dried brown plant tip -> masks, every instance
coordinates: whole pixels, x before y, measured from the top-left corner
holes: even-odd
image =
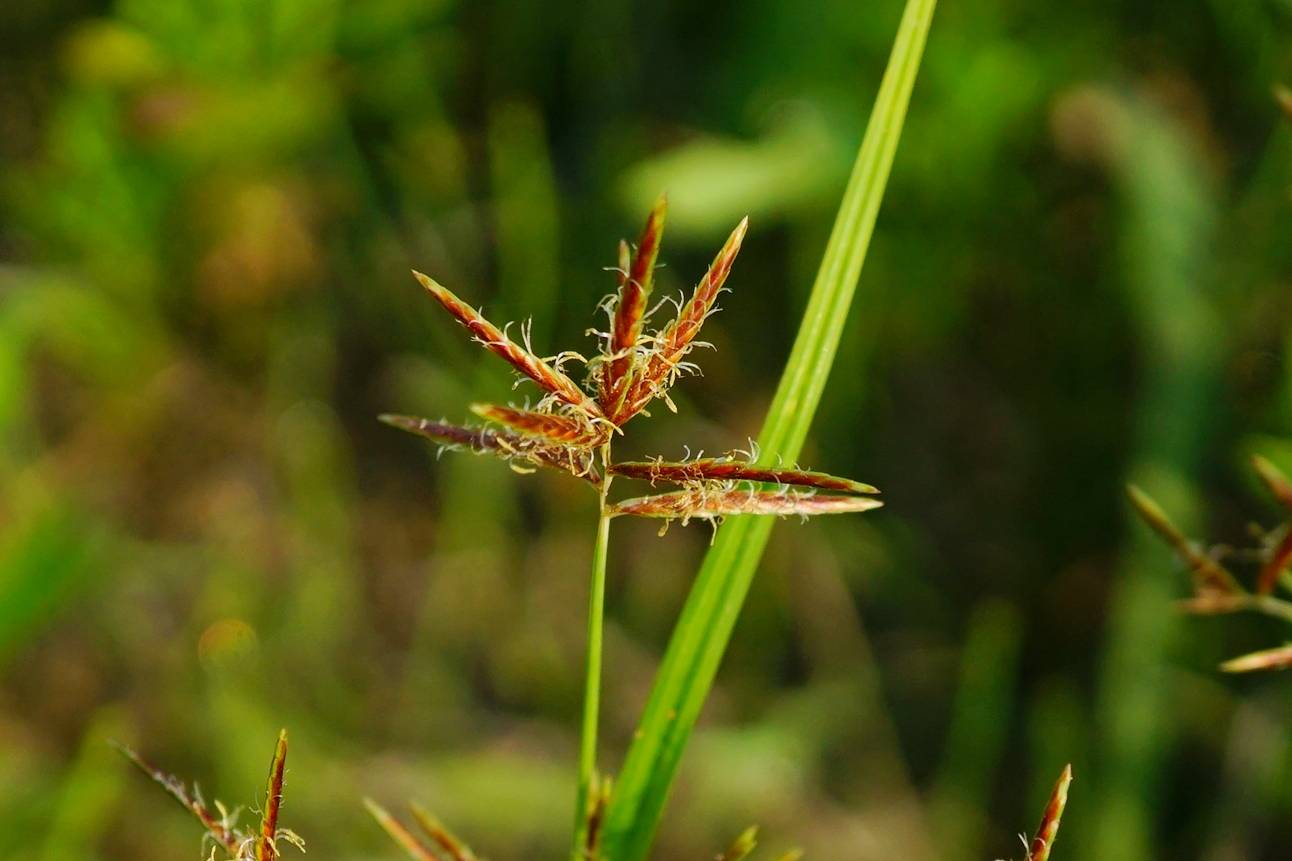
[[[414,276],[430,294],[489,350],[504,359],[518,371],[558,399],[570,405],[580,407],[590,415],[601,415],[601,409],[574,381],[550,364],[514,342],[501,330],[435,280],[419,272],[413,271]]]
[[[824,495],[794,491],[773,492],[719,487],[701,486],[681,491],[624,500],[610,506],[611,515],[631,515],[672,520],[711,519],[744,514],[787,516],[792,515],[808,516],[860,512],[880,508],[884,503],[869,497]]]
[[[1067,801],[1069,787],[1073,778],[1071,764],[1065,766],[1050,796],[1041,821],[1029,846],[1028,861],[1048,861],[1053,846],[1056,839],[1062,817]]]
[[[878,494],[878,489],[868,484],[817,472],[789,469],[766,468],[728,458],[706,458],[681,462],[669,462],[660,460],[623,462],[612,464],[609,470],[614,475],[647,480],[653,484],[659,481],[675,484],[687,484],[698,481],[746,481],[803,487],[855,494]]]
[[[253,835],[236,828],[236,813],[230,813],[219,801],[215,802],[218,815],[207,808],[195,786],[191,791],[180,779],[155,767],[129,747],[117,744],[117,748],[146,775],[161,786],[200,822],[206,833],[204,837],[225,852],[229,861],[273,861],[281,856],[278,847],[280,841],[289,843],[304,852],[304,841],[292,831],[277,827],[281,808],[287,750],[287,735],[285,729],[279,734],[267,781],[266,797],[259,829]]]

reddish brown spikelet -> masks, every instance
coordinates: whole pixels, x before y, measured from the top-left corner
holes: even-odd
[[[650,212],[622,283],[614,316],[609,349],[613,358],[609,362],[603,389],[608,399],[602,405],[608,408],[622,392],[624,382],[632,367],[634,350],[640,337],[648,300],[653,284],[653,275],[662,238],[667,209],[667,197],[661,194]],[[621,263],[625,247],[621,244]]]
[[[807,516],[868,511],[882,506],[881,502],[870,497],[826,495],[804,493],[717,489],[709,487],[699,487],[676,492],[625,500],[610,506],[611,514],[673,519],[709,519],[742,514],[775,515],[779,516],[798,515]]]
[[[624,462],[613,464],[608,470],[613,474],[655,482],[660,481],[677,484],[708,480],[763,482],[856,494],[875,494],[880,492],[871,485],[818,472],[766,468],[728,459],[710,458],[684,462],[646,461],[642,462]]]
[[[408,856],[416,861],[441,861],[433,850],[424,844],[381,806],[371,799],[365,799],[364,803],[370,813],[391,839],[405,851]]]
[[[600,409],[574,381],[557,369],[514,342],[478,312],[436,281],[422,273],[414,271],[414,276],[430,294],[489,350],[504,359],[522,374],[563,402],[583,409],[592,415],[600,415]]]
[[[155,767],[132,749],[123,745],[116,745],[120,752],[125,756],[142,772],[159,785],[197,819],[213,839],[232,857],[237,856],[244,837],[241,833],[228,827],[202,803],[199,796],[178,778]]]
[[[594,483],[600,480],[593,463],[593,451],[584,447],[557,445],[511,432],[486,428],[470,428],[422,418],[390,414],[378,416],[382,422],[425,438],[450,448],[463,448],[479,453],[487,453],[508,460],[555,468]]]
[[[275,840],[278,832],[277,824],[281,807],[287,750],[287,732],[284,728],[279,735],[267,782],[266,798],[260,833],[256,845],[256,861],[271,861],[278,856]]]
[[[409,803],[409,809],[414,819],[423,831],[448,857],[452,861],[476,861],[476,857],[471,849],[424,809],[415,803]]]
[[[1285,531],[1262,568],[1258,578],[1256,590],[1258,594],[1265,595],[1271,594],[1278,582],[1279,576],[1292,560],[1292,526]]]
[[[666,387],[684,355],[688,352],[720,293],[742,244],[748,225],[747,216],[736,227],[695,289],[690,300],[682,306],[677,317],[656,338],[656,343],[645,366],[632,380],[622,402],[616,405],[613,416],[615,424],[620,425],[639,412]]]
[[[1050,853],[1056,839],[1062,817],[1067,800],[1069,787],[1072,780],[1071,764],[1065,766],[1050,796],[1041,821],[1029,847],[1028,861],[1048,861]]]
[[[1199,551],[1172,522],[1160,506],[1147,494],[1135,485],[1129,485],[1127,489],[1129,499],[1141,518],[1172,547],[1193,573],[1197,592],[1244,593],[1243,589],[1233,574],[1209,556]]]
[[[1292,645],[1286,645],[1244,655],[1222,663],[1220,667],[1224,672],[1237,673],[1268,670],[1280,670],[1292,668]]]
[[[606,441],[609,435],[609,425],[604,423],[596,424],[574,417],[490,404],[477,403],[470,406],[472,412],[485,419],[505,425],[523,434],[540,437],[559,445],[596,446]]]
[[[600,847],[605,817],[612,789],[612,779],[594,774],[588,800],[588,808],[586,814],[586,826],[584,832],[584,857],[590,861],[600,859]]]
[[[1272,495],[1285,507],[1292,509],[1292,483],[1279,468],[1267,459],[1259,455],[1254,455],[1252,459],[1252,464],[1255,470]]]

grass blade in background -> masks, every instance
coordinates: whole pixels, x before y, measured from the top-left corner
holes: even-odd
[[[1100,94],[1088,102],[1086,121],[1100,124],[1106,130],[1109,149],[1103,155],[1119,184],[1125,209],[1123,235],[1127,288],[1132,299],[1143,346],[1135,451],[1127,479],[1144,486],[1172,512],[1196,512],[1196,498],[1178,477],[1195,474],[1214,420],[1221,330],[1206,292],[1216,205],[1201,154],[1192,146],[1189,132],[1156,105],[1139,99]],[[1168,548],[1145,528],[1133,529],[1109,598],[1110,618],[1096,710],[1096,747],[1100,754],[1091,773],[1091,806],[1086,828],[1072,834],[1083,858],[1147,859],[1158,855],[1152,814],[1163,787],[1165,758],[1176,724],[1159,720],[1176,698],[1167,665],[1180,626],[1170,602],[1181,594],[1181,577]]]
[[[936,835],[942,861],[974,861],[983,857],[988,824],[981,815],[980,800],[989,796],[1009,739],[1008,716],[1012,711],[1023,628],[1015,608],[1006,602],[988,600],[979,605],[971,616],[963,650],[960,677],[945,747],[931,796],[929,818]]]
[[[649,850],[685,745],[708,693],[772,527],[771,518],[733,518],[721,528],[703,564],[677,624],[648,701],[637,734],[615,788],[607,815],[605,855],[618,861],[640,861]],[[792,461],[798,456],[828,377],[869,242],[898,141],[935,5],[935,0],[908,0],[882,84],[789,360],[759,439],[762,462]]]

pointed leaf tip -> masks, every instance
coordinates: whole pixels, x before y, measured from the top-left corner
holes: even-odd
[[[1056,839],[1063,813],[1067,802],[1069,787],[1073,778],[1071,764],[1066,764],[1052,791],[1039,826],[1029,846],[1028,861],[1048,861],[1053,846]]]
[[[1219,668],[1226,673],[1243,673],[1272,670],[1283,670],[1292,668],[1292,644],[1254,652],[1223,662]]]

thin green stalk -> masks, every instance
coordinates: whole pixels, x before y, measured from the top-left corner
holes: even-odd
[[[599,714],[605,590],[610,523],[611,519],[607,504],[608,492],[612,479],[608,469],[610,462],[610,447],[608,442],[601,450],[603,476],[600,487],[599,519],[594,549],[589,598],[585,689],[580,749],[578,786],[576,797],[574,837],[571,856],[574,861],[582,859],[586,840],[588,799],[595,772]]]
[[[770,517],[736,517],[722,526],[704,561],[675,629],[611,800],[605,826],[605,856],[616,861],[641,861],[649,850],[685,745],[708,693],[772,527]],[[763,463],[796,460],[825,386],[873,230],[937,0],[908,0],[885,75],[787,366],[759,438]]]

